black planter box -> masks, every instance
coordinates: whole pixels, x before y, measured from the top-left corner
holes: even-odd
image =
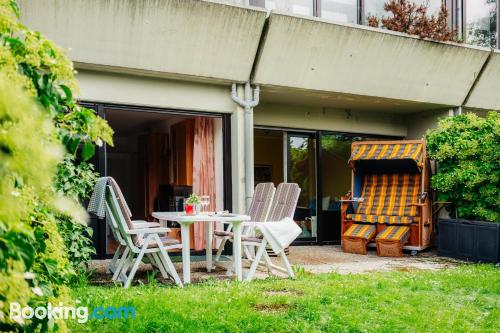
[[[500,262],[500,223],[485,222],[468,220],[446,219],[440,219],[438,223],[438,254],[444,256],[480,262],[492,262],[496,263]]]

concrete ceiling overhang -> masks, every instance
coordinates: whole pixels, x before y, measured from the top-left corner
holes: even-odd
[[[392,108],[400,108],[421,109],[427,105],[431,108],[462,105],[487,58],[490,51],[486,49],[459,44],[434,42],[395,32],[356,25],[335,23],[316,18],[304,17],[277,12],[271,12],[265,34],[258,56],[253,77],[253,82],[268,88],[269,94],[273,91],[282,91],[282,87],[297,89],[295,99],[307,98],[306,94],[314,92],[328,100],[335,106],[343,107],[348,104],[341,101],[350,98],[355,105],[356,96],[362,96],[381,101],[381,107],[385,103],[393,104]],[[335,98],[340,99],[340,105],[335,105]],[[279,98],[279,93],[275,93],[275,98]],[[361,108],[367,103],[361,102]]]
[[[446,109],[450,107],[446,105],[384,98],[379,97],[320,91],[315,91],[273,86],[261,86],[260,100],[264,103],[270,103],[287,104],[307,106],[321,107],[326,110],[330,108],[358,111],[382,112],[402,114],[416,113],[416,112]]]
[[[500,51],[496,50],[493,51],[489,60],[469,96],[465,105],[467,107],[478,109],[483,109],[500,110]]]
[[[178,78],[195,78],[199,80],[208,79],[213,82],[244,82],[249,79],[267,13],[261,9],[203,1],[187,0],[20,0],[21,21],[31,28],[39,31],[67,49],[70,57],[76,64],[76,68],[82,68],[134,73],[138,74],[151,73],[155,76]]]

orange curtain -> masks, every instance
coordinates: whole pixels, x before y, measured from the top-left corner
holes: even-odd
[[[216,202],[214,156],[214,119],[206,117],[195,117],[194,134],[193,165],[193,193],[200,195],[206,195],[210,196],[210,205],[208,208],[209,211],[214,211]],[[205,225],[202,223],[194,223],[194,244],[195,250],[200,250],[204,249],[206,240]]]

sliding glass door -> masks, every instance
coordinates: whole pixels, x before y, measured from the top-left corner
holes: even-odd
[[[301,187],[301,192],[293,219],[302,230],[297,242],[308,243],[340,243],[340,200],[351,188],[352,175],[348,162],[350,155],[352,142],[364,140],[381,140],[385,138],[366,135],[351,134],[317,131],[298,131],[267,128],[255,129],[254,155],[255,161],[255,182],[273,182],[276,186],[282,182],[291,182],[296,183]]]
[[[273,129],[256,129],[254,135],[254,156],[255,164],[254,168],[255,178],[255,183],[272,182],[277,186],[282,182],[291,182],[296,183],[302,188],[294,216],[294,220],[302,230],[298,240],[303,241],[315,242],[317,235],[316,196],[317,189],[316,168],[316,133],[302,133]]]
[[[342,134],[333,134],[327,133],[320,136],[320,169],[321,175],[320,179],[321,199],[319,211],[319,215],[321,234],[320,241],[335,242],[340,242],[340,211],[341,205],[340,200],[341,196],[345,195],[351,189],[351,170],[347,164],[351,151],[351,143],[356,140],[360,140],[362,138],[349,136]]]
[[[317,191],[316,168],[316,139],[315,134],[310,134],[287,132],[285,137],[287,149],[287,171],[286,178],[287,182],[296,183],[300,186],[301,190],[294,218],[295,222],[301,227],[302,231],[298,240],[309,240],[316,241],[317,233],[317,220],[316,195]]]

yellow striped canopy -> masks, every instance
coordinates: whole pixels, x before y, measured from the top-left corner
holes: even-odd
[[[354,168],[355,161],[362,160],[399,160],[403,159],[415,161],[419,169],[422,170],[423,164],[423,142],[404,142],[400,143],[366,143],[356,144],[353,148],[351,156],[348,163]]]

